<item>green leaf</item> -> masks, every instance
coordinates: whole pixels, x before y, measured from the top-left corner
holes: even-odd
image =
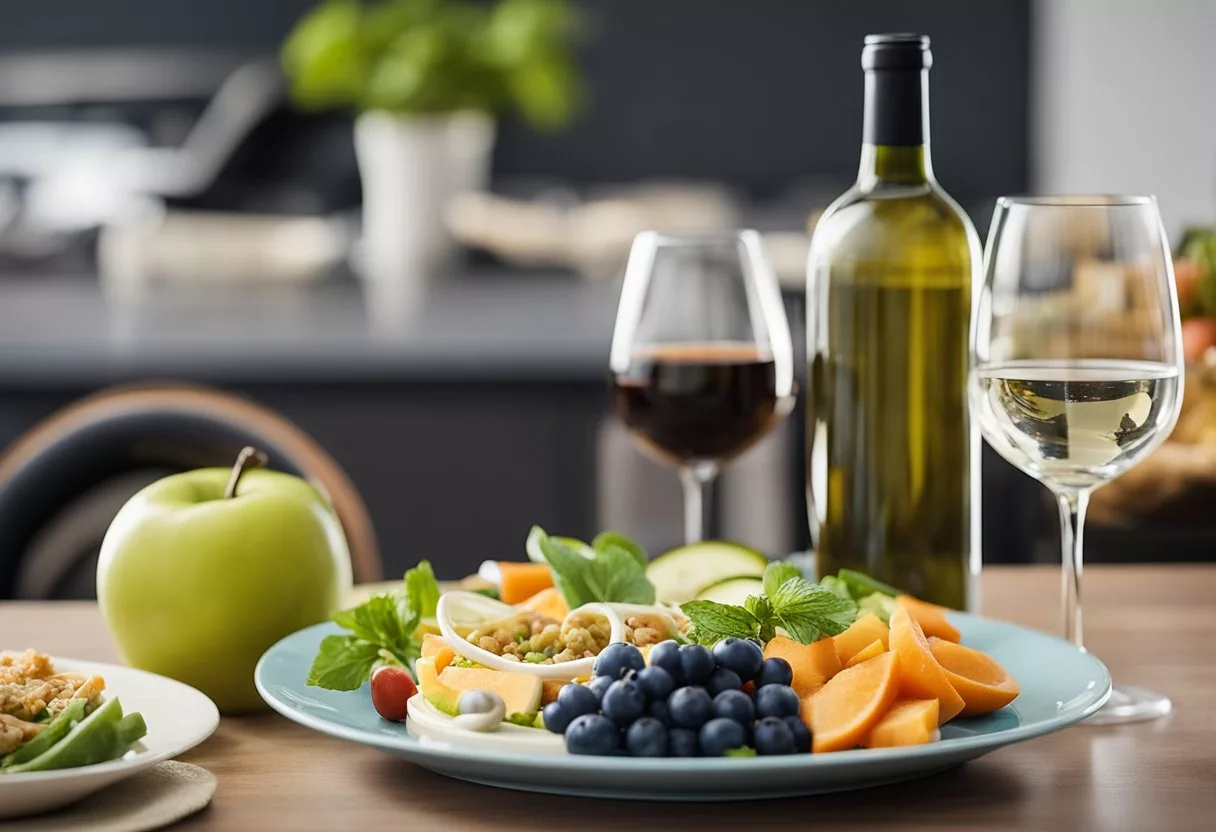
[[[587,583],[586,576],[589,561],[572,548],[548,536],[535,526],[529,540],[536,536],[537,545],[553,572],[555,584],[564,597],[569,607],[573,609],[598,599],[593,594]]]
[[[820,586],[845,600],[854,600],[845,583],[835,576],[827,576],[817,581]]]
[[[646,577],[644,568],[632,553],[616,545],[609,545],[604,551],[600,551],[593,560],[586,561],[585,582],[594,599],[602,602],[615,603],[650,604],[655,602],[655,588]]]
[[[857,571],[846,569],[840,569],[837,577],[846,585],[853,600],[858,601],[870,594],[880,592],[893,596],[897,596],[905,593],[901,590]]]
[[[350,691],[359,688],[369,677],[373,667],[380,658],[379,646],[354,636],[332,635],[322,640],[319,651],[308,674],[307,685],[333,690]]]
[[[603,531],[595,537],[591,544],[592,549],[598,552],[604,552],[610,545],[626,550],[644,569],[648,564],[648,556],[644,549],[631,539],[620,532],[614,531]]]
[[[755,617],[760,624],[758,637],[761,641],[766,643],[775,636],[775,620],[772,606],[767,597],[763,596],[749,596],[745,601],[744,608]]]
[[[407,571],[404,576],[405,592],[408,605],[412,613],[419,618],[428,617],[434,617],[439,599],[440,589],[429,561],[423,559],[413,568]]]
[[[772,597],[783,583],[789,580],[802,577],[800,570],[792,564],[782,561],[775,561],[768,564],[763,575],[763,590],[766,596]]]
[[[825,635],[834,636],[845,630],[856,619],[857,609],[855,604],[812,582],[802,579],[795,579],[784,582],[770,599],[777,622],[789,633],[791,638],[804,644],[809,644]]]
[[[335,613],[331,619],[349,631],[357,638],[383,646],[395,653],[403,652],[410,641],[419,623],[418,616],[412,613],[405,598],[392,594],[375,595],[359,606]]]
[[[694,626],[691,636],[694,641],[703,645],[710,646],[727,637],[749,638],[757,637],[761,622],[746,608],[703,600],[684,603],[680,608],[692,622]]]

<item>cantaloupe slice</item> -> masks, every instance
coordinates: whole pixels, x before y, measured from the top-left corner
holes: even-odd
[[[875,640],[858,652],[847,661],[844,667],[851,667],[875,657],[886,651],[886,648],[880,640]]]
[[[936,698],[925,700],[898,700],[872,729],[862,744],[869,748],[905,746],[931,743],[938,728],[939,702]]]
[[[562,687],[570,683],[564,680],[543,680],[542,687],[541,706],[545,705],[557,700],[558,693]]]
[[[961,639],[961,632],[947,619],[948,608],[920,600],[910,595],[897,596],[896,603],[906,609],[911,616],[920,626],[926,637],[936,637],[955,643],[959,643]]]
[[[853,624],[846,630],[832,638],[841,662],[846,663],[857,653],[876,640],[881,641],[885,648],[889,642],[889,627],[873,613],[867,613],[857,618]]]
[[[425,634],[422,640],[420,655],[424,658],[433,659],[436,673],[440,672],[449,665],[456,655],[455,651],[441,635]]]
[[[790,664],[793,672],[792,687],[800,697],[806,697],[817,691],[843,669],[832,639],[825,638],[806,646],[785,636],[777,636],[768,642],[764,650],[765,659],[776,657],[784,659]]]
[[[1006,706],[1020,694],[1020,685],[997,661],[981,651],[938,638],[930,638],[929,643],[932,654],[943,669],[948,680],[965,702],[960,716],[976,716],[992,712]]]
[[[964,700],[954,689],[947,678],[945,672],[934,657],[920,627],[910,615],[906,607],[897,606],[891,617],[890,638],[890,650],[900,656],[900,697],[914,699],[924,699],[935,698],[939,700],[939,724],[944,723],[962,711],[965,706]]]
[[[885,652],[880,655],[837,674],[815,694],[803,700],[801,715],[804,721],[811,727],[813,751],[817,753],[850,749],[859,745],[888,710],[896,698],[899,687],[899,656],[893,652]]]
[[[554,586],[549,565],[529,562],[499,562],[499,599],[505,603],[514,605],[526,601],[541,591]]]
[[[556,621],[563,621],[569,612],[569,607],[563,595],[554,587],[549,587],[538,592],[519,605],[522,610],[543,615]]]
[[[437,676],[439,684],[435,686],[436,692],[446,699],[445,703],[455,705],[459,698],[459,694],[469,690],[483,690],[497,692],[506,704],[506,714],[535,714],[539,709],[543,688],[542,681],[539,677],[524,673],[506,672],[485,668],[456,667],[450,665]],[[427,699],[435,704],[435,699],[424,690]]]

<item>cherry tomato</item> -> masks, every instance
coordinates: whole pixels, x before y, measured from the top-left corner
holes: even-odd
[[[1183,351],[1188,362],[1198,362],[1203,360],[1204,355],[1210,347],[1216,346],[1216,319],[1206,318],[1192,318],[1183,321],[1181,331]]]
[[[408,700],[417,693],[417,687],[407,671],[397,666],[386,665],[379,668],[372,674],[370,682],[372,703],[379,715],[384,719],[398,722],[406,719]]]

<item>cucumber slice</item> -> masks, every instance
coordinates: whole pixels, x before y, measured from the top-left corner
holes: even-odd
[[[704,589],[698,594],[696,600],[708,600],[729,605],[742,606],[748,596],[757,596],[763,594],[763,580],[749,575],[729,578],[719,581]]]
[[[662,603],[677,604],[692,600],[708,587],[727,578],[750,577],[761,578],[769,560],[761,553],[737,544],[720,541],[707,541],[676,548],[657,557],[647,566],[646,575],[655,588],[657,600]]]

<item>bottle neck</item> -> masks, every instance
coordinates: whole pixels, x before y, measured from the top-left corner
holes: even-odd
[[[928,70],[894,69],[865,71],[865,96],[862,151],[858,182],[863,189],[887,182],[902,184],[924,184],[934,181],[929,146]]]

